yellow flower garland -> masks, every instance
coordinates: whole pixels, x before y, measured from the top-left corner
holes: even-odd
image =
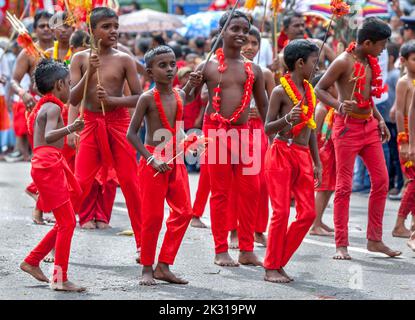
[[[281,77],[280,80],[281,85],[284,89],[290,99],[293,103],[294,105],[298,105],[299,101],[296,96],[288,82],[284,77]],[[308,120],[307,124],[308,128],[315,130],[317,126],[314,119],[314,113],[311,118]],[[304,80],[309,87],[310,87],[312,98],[312,102],[315,107],[316,104],[316,98],[315,94],[314,89],[310,83],[306,80]],[[304,114],[308,114],[308,106],[303,104],[301,107]]]
[[[58,60],[58,53],[59,43],[58,41],[54,41],[53,57],[53,60],[56,60],[54,61]]]

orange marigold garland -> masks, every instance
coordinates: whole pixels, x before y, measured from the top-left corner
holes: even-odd
[[[380,98],[383,93],[387,91],[387,85],[383,86],[383,82],[381,73],[381,69],[378,62],[377,58],[370,55],[367,55],[368,64],[371,69],[372,73],[371,88],[370,98],[365,99],[362,93],[364,91],[366,82],[366,77],[365,68],[363,64],[357,61],[355,62],[354,67],[354,76],[356,80],[356,89],[354,93],[354,97],[356,98],[357,104],[359,108],[370,108],[374,106],[373,97]],[[354,51],[357,45],[356,42],[352,42],[346,50],[349,54],[353,54]]]
[[[301,115],[301,122],[293,127],[291,131],[294,137],[299,135],[302,130],[307,126],[311,129],[316,129],[316,124],[314,120],[314,113],[316,104],[316,100],[313,88],[311,84],[306,80],[304,80],[303,83],[305,94],[306,105],[302,104],[301,109],[304,111]],[[302,100],[302,95],[293,81],[290,74],[288,73],[280,79],[282,86],[292,102],[296,105]]]
[[[221,98],[222,89],[221,87],[222,81],[222,77],[223,73],[227,70],[227,66],[225,62],[225,58],[222,47],[216,51],[216,55],[219,65],[218,70],[221,75],[220,80],[217,86],[214,90],[215,95],[212,99],[212,105],[215,111],[215,112],[210,115],[211,120],[220,122],[220,123],[229,125],[233,122],[237,122],[241,115],[249,106],[251,98],[252,90],[255,79],[255,75],[252,69],[252,63],[249,61],[245,61],[244,66],[247,77],[244,87],[244,92],[242,98],[241,103],[235,110],[232,115],[230,119],[225,118],[220,114]]]

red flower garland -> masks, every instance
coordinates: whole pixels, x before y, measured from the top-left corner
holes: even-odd
[[[183,116],[183,105],[182,100],[177,90],[173,90],[176,99],[177,105],[176,117],[173,129],[170,124],[164,111],[163,105],[161,99],[159,91],[155,88],[153,90],[153,94],[156,106],[158,110],[159,116],[163,127],[167,129],[175,136],[176,130],[176,123],[181,120],[182,120]]]
[[[373,97],[380,98],[383,93],[387,91],[387,85],[383,86],[383,82],[381,74],[381,69],[378,62],[377,58],[367,54],[367,60],[372,72],[372,74],[370,98],[365,99],[361,92],[365,89],[366,77],[365,68],[362,63],[356,61],[354,65],[354,77],[357,78],[356,83],[356,89],[354,93],[354,97],[356,98],[357,104],[359,108],[369,108],[374,106]],[[352,54],[356,48],[357,45],[356,42],[352,42],[346,50],[348,53]]]
[[[63,115],[64,109],[64,103],[59,99],[49,92],[48,94],[44,95],[37,103],[35,107],[32,110],[30,114],[27,119],[27,123],[29,135],[33,135],[34,131],[34,123],[38,113],[42,106],[46,103],[52,103],[60,107],[61,115]]]
[[[294,126],[291,131],[292,131],[293,136],[298,136],[304,127],[307,126],[307,122],[314,116],[315,106],[313,102],[312,94],[311,89],[312,91],[311,85],[305,79],[303,83],[305,94],[305,98],[307,107],[308,105],[308,110],[307,114],[301,113],[301,118],[302,122]],[[283,76],[287,81],[296,97],[297,97],[298,101],[302,101],[302,95],[293,81],[290,72]]]
[[[221,79],[217,86],[214,90],[215,95],[212,99],[212,105],[215,111],[215,112],[210,115],[211,120],[230,125],[232,122],[236,122],[249,105],[251,98],[252,90],[255,78],[255,74],[252,70],[252,63],[247,60],[244,64],[245,71],[247,75],[246,81],[244,85],[244,92],[242,98],[241,103],[235,110],[232,115],[230,119],[223,117],[220,113],[221,98],[220,95],[222,92],[221,83]],[[225,58],[222,47],[216,51],[216,56],[219,63],[218,69],[219,73],[223,74],[227,70],[227,66],[225,62]]]

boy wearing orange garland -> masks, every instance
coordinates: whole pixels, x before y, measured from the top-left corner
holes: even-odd
[[[406,68],[407,74],[400,78],[397,84],[396,91],[396,122],[398,133],[397,140],[402,171],[408,180],[404,194],[399,209],[396,224],[391,234],[395,237],[407,238],[411,235],[411,231],[406,228],[405,223],[408,214],[412,213],[412,231],[415,231],[415,226],[414,222],[415,216],[415,167],[409,161],[408,153],[409,149],[408,114],[414,92],[415,84],[415,39],[404,44],[401,48],[400,52],[401,58],[401,62]]]
[[[345,52],[336,58],[318,84],[316,90],[317,97],[323,103],[336,109],[333,138],[337,163],[336,186],[334,202],[334,213],[336,252],[334,259],[351,260],[347,247],[349,246],[348,235],[349,206],[352,187],[352,178],[355,159],[357,155],[361,156],[369,172],[372,186],[369,201],[369,221],[367,231],[367,250],[375,252],[380,252],[390,256],[398,256],[402,252],[391,250],[382,241],[383,225],[383,217],[388,189],[388,175],[381,142],[386,142],[391,135],[382,117],[373,102],[373,97],[379,97],[385,90],[381,77],[381,70],[376,57],[384,50],[391,33],[390,27],[378,18],[366,18],[358,31],[357,38],[357,43],[352,43]],[[339,100],[332,96],[328,90],[335,84],[339,91]]]
[[[248,128],[250,98],[253,95],[262,120],[265,120],[266,104],[265,86],[261,68],[257,65],[244,59],[241,55],[241,49],[246,43],[251,24],[248,18],[243,12],[235,11],[223,36],[223,48],[217,50],[215,58],[208,62],[204,62],[197,67],[196,72],[191,74],[189,83],[185,88],[186,93],[190,93],[190,88],[196,88],[195,95],[199,92],[203,84],[207,84],[209,95],[209,102],[206,112],[207,116],[204,125],[210,139],[214,136],[214,141],[209,144],[207,158],[211,189],[210,208],[212,231],[215,244],[215,256],[214,263],[221,266],[238,267],[239,263],[250,265],[263,265],[253,251],[254,245],[255,213],[258,204],[259,186],[258,172],[249,172],[260,168],[260,160],[257,156],[248,164],[254,147],[252,134]],[[234,261],[228,252],[228,227],[229,205],[237,206],[236,210],[239,214],[238,235],[240,252],[238,262]],[[238,186],[238,197],[230,204],[230,192],[232,185]],[[231,12],[226,12],[219,21],[220,28],[223,28]],[[259,155],[261,151],[257,151],[254,156]]]
[[[183,105],[184,95],[183,91],[173,88],[173,80],[177,72],[176,58],[172,48],[165,46],[159,46],[147,52],[145,56],[146,70],[155,83],[155,88],[143,94],[139,100],[128,130],[128,138],[130,142],[142,156],[139,167],[142,226],[141,243],[141,263],[143,267],[141,285],[156,285],[155,279],[177,284],[187,284],[188,282],[178,277],[171,272],[169,266],[173,264],[183,238],[192,217],[192,212],[188,179],[186,168],[183,162],[179,162],[180,158],[174,161],[170,161],[180,154],[177,150],[177,134],[182,130],[179,126],[183,119]],[[158,238],[163,222],[165,199],[170,207],[170,214],[166,223],[167,229],[159,256],[157,266],[153,269]],[[145,116],[147,128],[145,146],[137,134]],[[162,136],[167,144],[162,149],[161,140]]]
[[[314,112],[316,100],[312,86],[307,80],[310,76],[318,58],[318,46],[307,40],[294,40],[288,44],[284,51],[284,61],[290,72],[280,79],[281,85],[274,89],[271,96],[265,127],[265,131],[267,135],[277,134],[265,157],[265,174],[273,211],[268,233],[268,243],[264,263],[266,271],[264,280],[276,283],[287,283],[293,280],[283,269],[302,242],[315,218],[314,191],[315,184],[314,180],[317,179],[317,184],[321,183],[321,166],[318,151],[315,129]],[[291,193],[294,193],[297,213],[295,221],[288,227],[290,211]]]

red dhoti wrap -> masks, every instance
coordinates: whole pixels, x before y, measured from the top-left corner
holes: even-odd
[[[4,96],[0,96],[0,131],[7,130],[10,128],[10,121],[7,107]]]
[[[315,210],[314,193],[314,177],[312,160],[308,146],[301,146],[294,144],[288,146],[286,142],[275,139],[272,145],[267,151],[265,161],[265,174],[273,212],[268,231],[268,241],[264,263],[265,268],[271,270],[277,270],[286,265],[303,240],[311,226],[316,216]],[[291,193],[294,197],[297,215],[295,220],[288,226],[290,213]]]
[[[141,255],[141,264],[145,266],[154,265],[158,237],[162,226],[164,214],[164,201],[166,200],[170,210],[170,214],[166,222],[167,229],[159,255],[158,262],[165,263],[171,265],[173,264],[177,253],[185,233],[192,217],[192,212],[190,196],[190,191],[187,172],[184,164],[173,163],[169,166],[173,169],[165,173],[161,173],[154,177],[157,171],[147,164],[145,159],[141,158],[139,166],[140,185],[142,222]],[[145,145],[150,153],[154,153],[155,147]]]
[[[42,146],[34,149],[34,155],[32,161],[32,177],[39,190],[39,195],[38,206],[41,211],[52,211],[57,222],[54,226],[24,261],[33,266],[39,266],[40,261],[55,247],[55,265],[53,277],[54,282],[63,281],[67,281],[67,273],[71,242],[76,223],[75,215],[72,202],[77,202],[76,198],[81,196],[81,189],[63,156],[60,149],[49,146]]]
[[[353,172],[356,156],[360,155],[369,173],[371,182],[371,189],[369,199],[369,205],[368,209],[369,219],[367,230],[367,239],[374,241],[381,241],[382,237],[382,227],[384,210],[388,191],[388,174],[381,142],[380,132],[378,128],[378,121],[372,117],[366,120],[353,118],[349,116],[346,125],[344,116],[336,114],[333,129],[333,139],[337,163],[336,174],[336,185],[334,201],[334,218],[336,247],[345,247],[349,245],[348,236],[349,206],[352,189],[352,182]],[[348,128],[347,132],[342,135],[346,127]]]
[[[115,170],[111,168],[108,173],[103,173],[104,169],[101,169],[94,181],[89,194],[84,201],[79,212],[79,222],[81,226],[88,222],[93,220],[102,222],[109,224],[110,222],[112,210],[116,194],[116,189],[118,185]],[[104,182],[103,178],[107,174],[107,178]]]
[[[75,174],[83,190],[83,196],[80,202],[81,204],[89,194],[96,176],[101,167],[108,168],[112,167],[115,169],[126,203],[137,246],[139,249],[141,235],[140,202],[137,172],[137,164],[133,147],[127,142],[126,135],[130,120],[130,116],[128,112],[127,108],[119,108],[113,111],[107,111],[105,116],[101,113],[96,113],[85,110],[84,116],[85,124],[85,129],[81,132],[80,143],[78,153],[76,160]]]
[[[25,104],[21,101],[13,103],[13,126],[15,134],[18,137],[22,137],[28,135],[28,131],[26,117],[26,108]]]
[[[260,130],[261,139],[259,140],[254,139],[254,143],[259,144],[258,147],[261,151],[261,169],[259,175],[259,192],[258,205],[256,210],[255,227],[255,232],[260,233],[266,232],[268,222],[269,214],[269,197],[265,177],[264,166],[265,156],[268,146],[268,139],[265,133],[263,123],[260,118],[253,118],[248,121],[250,131],[253,135],[254,130]],[[237,220],[237,212],[236,208],[233,204],[235,203],[235,198],[238,192],[238,186],[233,184],[231,194],[231,198],[229,210],[230,211],[229,216],[229,230],[237,230],[238,221]]]
[[[229,125],[224,128],[217,122],[207,118],[205,128],[208,132],[207,136],[214,140],[208,144],[208,168],[210,179],[211,192],[210,205],[211,226],[215,244],[215,250],[216,254],[227,252],[228,248],[227,238],[229,229],[229,206],[232,205],[238,213],[237,219],[239,223],[237,228],[240,251],[253,251],[255,221],[258,208],[259,190],[259,182],[258,173],[260,169],[260,161],[259,157],[251,163],[247,161],[252,154],[253,147],[252,134],[249,130],[248,124],[240,125]],[[238,194],[230,204],[231,196],[230,191],[233,185],[238,188]],[[257,171],[251,169],[256,165],[258,166]]]
[[[319,191],[334,191],[336,183],[336,162],[334,144],[331,138],[322,142],[319,138],[319,154],[322,167],[322,181],[321,185],[314,190]]]

